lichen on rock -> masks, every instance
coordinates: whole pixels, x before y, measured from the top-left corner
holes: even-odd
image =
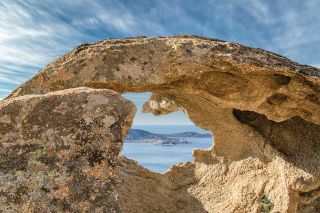
[[[112,212],[118,212],[119,210],[113,185],[116,180],[115,169],[118,155],[121,149],[124,137],[134,115],[135,109],[132,103],[123,99],[120,95],[113,91],[107,90],[96,90],[84,88],[78,88],[40,95],[28,95],[0,102],[0,127],[1,131],[0,146],[0,212],[7,212]],[[113,122],[106,125],[105,118]],[[4,118],[12,122],[3,122]]]
[[[84,165],[89,174],[101,174],[101,170],[92,169],[106,161],[107,169],[112,167],[117,181],[109,183],[110,188],[100,188],[101,180],[91,179],[89,185],[95,186],[98,194],[104,190],[108,195],[97,198],[99,201],[92,202],[91,197],[79,196],[75,201],[69,200],[69,205],[60,203],[59,207],[82,204],[83,208],[89,206],[112,205],[115,212],[259,212],[263,210],[261,202],[265,196],[272,205],[272,212],[311,212],[319,209],[320,169],[320,69],[298,64],[280,55],[259,49],[248,47],[235,43],[195,36],[183,36],[151,38],[140,37],[127,39],[110,39],[95,43],[81,46],[51,63],[33,78],[23,84],[1,103],[0,126],[1,142],[4,147],[1,151],[2,170],[1,179],[6,178],[9,173],[14,180],[7,183],[15,183],[18,179],[15,171],[42,171],[35,174],[35,181],[53,169],[57,159],[38,152],[50,141],[63,145],[66,135],[74,135],[73,140],[79,150],[82,146],[86,146],[73,163]],[[193,150],[194,162],[175,165],[164,174],[153,173],[138,165],[134,161],[123,158],[117,158],[125,132],[123,129],[129,128],[134,110],[130,103],[123,100],[114,92],[108,91],[109,95],[104,102],[98,89],[89,97],[79,97],[72,99],[71,103],[64,101],[64,91],[71,97],[77,93],[69,93],[66,89],[84,86],[99,89],[109,89],[119,92],[152,92],[150,99],[144,106],[144,110],[158,115],[165,114],[178,110],[183,110],[195,124],[214,133],[214,146],[207,150]],[[3,208],[11,208],[7,202],[18,193],[23,194],[30,190],[29,186],[16,185],[13,192],[0,193]],[[89,105],[93,103],[105,106],[95,114],[94,108],[88,107],[73,118],[69,111],[70,105],[77,110],[83,104],[75,104],[82,101]],[[55,192],[62,198],[70,194],[70,188],[67,184]],[[56,204],[46,203],[46,197],[38,196],[45,207]],[[13,206],[23,201],[15,197],[11,202]],[[13,143],[19,145],[27,143],[21,150],[16,149]],[[95,141],[97,146],[90,145],[87,151],[87,141]],[[116,107],[124,107],[126,113],[115,111]],[[54,155],[70,151],[53,150]],[[36,140],[44,135],[48,135],[45,140]],[[111,161],[107,160],[104,153],[109,153]],[[62,182],[75,184],[75,179]],[[29,119],[32,123],[22,122]],[[92,126],[96,121],[100,125]],[[100,118],[92,117],[92,113]],[[50,102],[44,101],[50,97]],[[82,122],[78,121],[81,116]]]

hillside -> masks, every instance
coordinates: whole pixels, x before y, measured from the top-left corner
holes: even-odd
[[[127,139],[126,137],[126,142],[133,143],[148,143],[166,145],[174,145],[184,143],[182,144],[191,143],[186,140],[186,138],[208,138],[212,136],[209,134],[202,134],[194,132],[184,132],[169,134],[162,134],[152,133],[148,131],[139,129],[130,129],[128,132]]]

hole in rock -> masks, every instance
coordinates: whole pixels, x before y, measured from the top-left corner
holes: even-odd
[[[136,161],[141,165],[150,170],[156,172],[163,173],[168,170],[171,166],[181,162],[192,162],[192,150],[197,148],[200,149],[206,149],[212,146],[212,137],[211,133],[198,127],[190,121],[186,113],[182,111],[173,112],[165,115],[156,116],[151,113],[142,113],[142,106],[147,101],[151,94],[152,93],[125,93],[123,96],[135,103],[137,110],[132,126],[128,133],[127,137],[123,146],[123,149],[121,154],[128,158]]]

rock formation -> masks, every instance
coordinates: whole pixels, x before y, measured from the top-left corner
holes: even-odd
[[[64,208],[68,211],[95,211],[139,212],[262,212],[262,201],[269,200],[273,212],[316,212],[320,210],[320,69],[298,64],[282,56],[259,49],[246,47],[236,43],[193,36],[174,36],[176,37],[111,39],[95,43],[82,45],[48,65],[34,77],[20,86],[0,105],[1,161],[1,187],[0,196],[1,208],[8,211],[22,206],[28,209],[40,208],[45,209]],[[119,92],[152,92],[150,99],[144,106],[144,111],[159,115],[182,109],[196,125],[211,131],[214,136],[214,146],[207,150],[193,150],[194,163],[183,163],[174,166],[164,174],[150,172],[129,159],[117,158],[126,130],[130,127],[134,106],[106,88]],[[31,184],[32,180],[43,182],[53,170],[62,180],[55,177],[48,185]],[[90,136],[89,151],[82,152],[82,145],[76,141]],[[87,106],[97,93],[107,98],[96,99],[97,111]],[[43,153],[53,144],[55,148],[49,156]],[[92,163],[89,159],[95,149],[99,150]],[[88,87],[93,89],[68,90],[76,87]],[[83,184],[76,185],[78,173]],[[94,126],[86,127],[92,121],[98,122]],[[30,185],[25,186],[20,183],[30,180]],[[69,169],[69,164],[75,164],[75,170]],[[34,157],[34,151],[40,151],[39,156]],[[66,143],[68,147],[56,148]],[[85,119],[85,115],[90,115],[92,119]],[[36,144],[31,145],[34,139]]]
[[[0,212],[112,212],[119,212],[119,207],[116,201],[116,192],[114,191],[115,169],[117,158],[122,146],[122,142],[134,116],[135,107],[114,91],[79,88],[50,93],[43,95],[28,95],[0,102],[0,157]]]

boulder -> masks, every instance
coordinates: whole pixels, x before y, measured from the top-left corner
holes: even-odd
[[[122,146],[123,140],[132,121],[135,109],[132,103],[124,99],[116,92],[109,90],[97,90],[85,88],[77,88],[50,93],[43,95],[28,95],[1,101],[0,106],[0,207],[0,212],[119,212],[114,184],[117,179],[115,173],[115,167],[117,163],[117,158]]]

